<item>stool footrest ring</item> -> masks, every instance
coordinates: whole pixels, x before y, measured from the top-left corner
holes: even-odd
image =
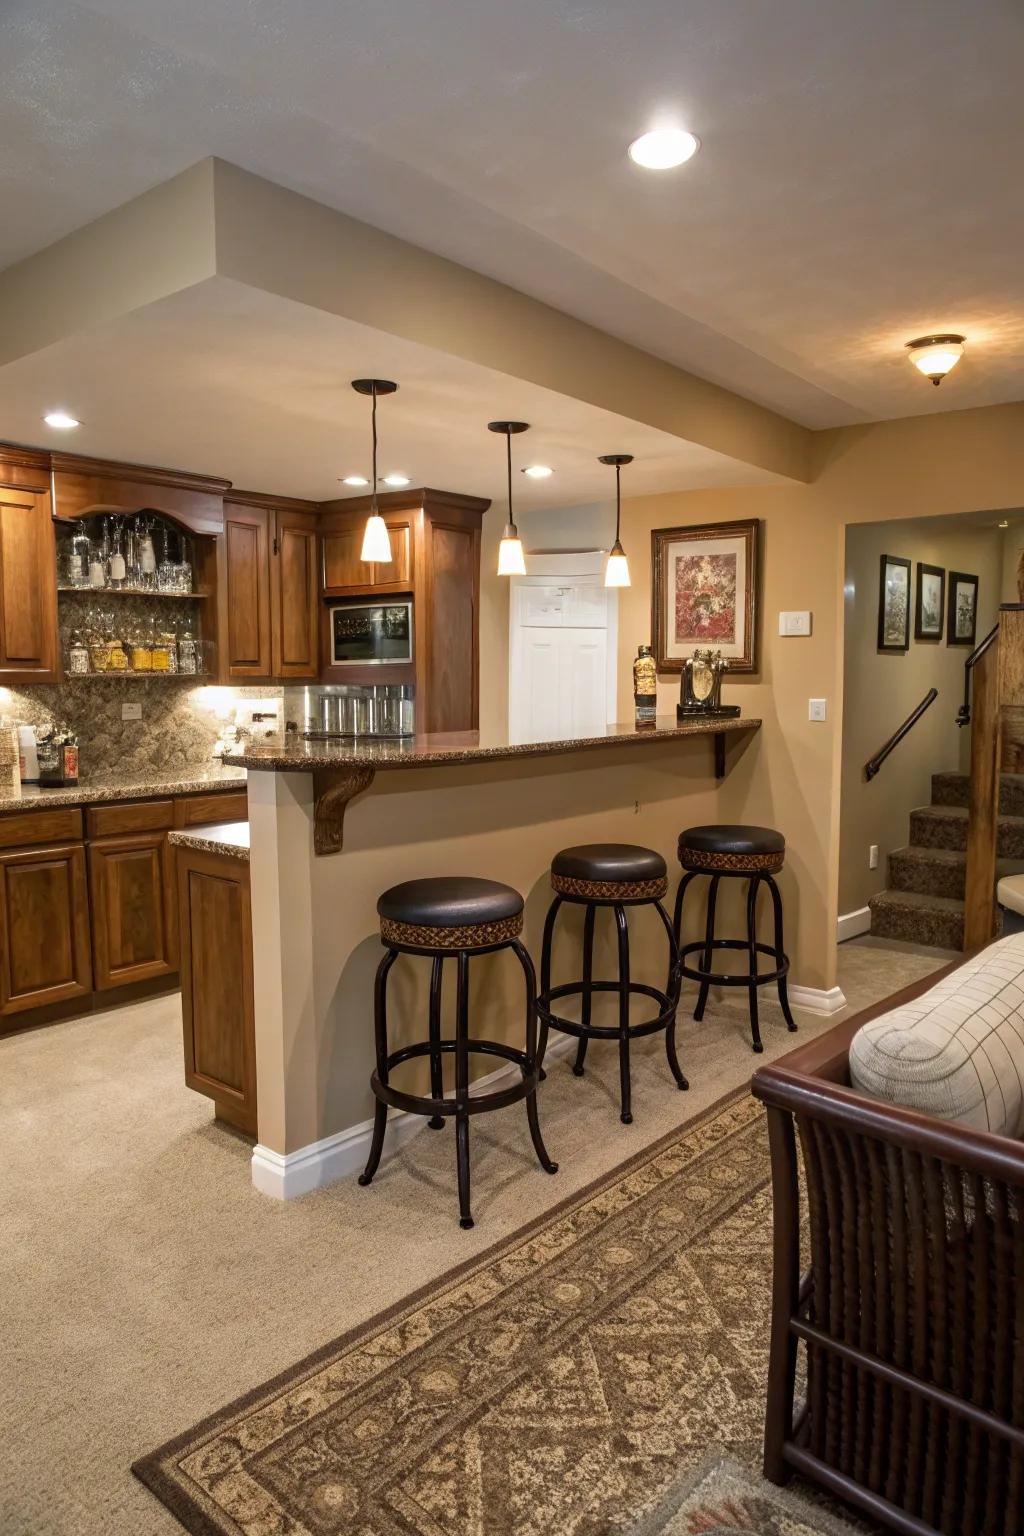
[[[469,1115],[513,1104],[525,1098],[538,1085],[539,1071],[527,1072],[525,1053],[498,1042],[483,1040],[468,1040],[467,1045],[468,1052],[502,1058],[518,1065],[523,1073],[522,1079],[506,1088],[469,1096],[464,1107]],[[376,1099],[392,1107],[427,1116],[454,1116],[461,1107],[455,1096],[432,1097],[413,1094],[396,1088],[381,1079],[375,1070],[371,1076],[371,1087]],[[430,1056],[432,1050],[453,1055],[456,1047],[454,1041],[442,1041],[433,1046],[428,1042],[419,1042],[392,1053],[387,1058],[387,1072],[409,1060]]]
[[[770,956],[777,964],[778,969],[768,972],[759,972],[756,976],[723,974],[699,969],[685,964],[686,956],[695,953],[704,953],[708,950],[722,949],[737,950],[749,954],[751,946],[748,940],[715,938],[710,945],[704,940],[698,940],[680,947],[679,972],[686,978],[715,985],[749,987],[753,985],[760,986],[776,982],[787,975],[790,965],[789,957],[784,955],[780,963],[778,952],[769,943],[757,942],[754,946],[756,953]]]
[[[539,1017],[552,1028],[574,1037],[617,1040],[621,1038],[621,1030],[616,1026],[585,1025],[552,1013],[550,1004],[561,997],[582,996],[586,986],[582,983],[568,983],[551,988],[538,996],[537,1009]],[[661,1010],[656,1018],[629,1025],[629,1038],[638,1038],[665,1029],[675,1016],[678,1005],[677,1000],[657,988],[644,983],[630,982],[628,988],[630,995],[648,997],[661,1005]],[[620,995],[621,989],[619,981],[595,981],[590,982],[590,991]]]

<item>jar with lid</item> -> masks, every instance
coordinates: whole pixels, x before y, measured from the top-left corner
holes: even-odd
[[[148,636],[142,623],[138,622],[130,632],[129,643],[130,664],[133,671],[138,672],[151,672],[153,667],[152,641]]]
[[[80,631],[72,632],[67,658],[68,674],[74,676],[88,675],[90,669],[90,653]]]
[[[128,671],[129,665],[128,651],[124,641],[116,632],[111,631],[106,638],[107,652],[105,670],[109,673],[123,673]]]
[[[177,638],[178,672],[184,675],[196,675],[200,670],[200,653],[196,638],[193,632],[193,624],[190,616],[185,622]]]
[[[154,673],[173,674],[177,672],[177,654],[175,638],[171,633],[160,633],[155,638],[152,651],[152,669]]]

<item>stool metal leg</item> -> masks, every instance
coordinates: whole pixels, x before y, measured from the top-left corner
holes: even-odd
[[[783,931],[783,912],[781,896],[774,878],[769,874],[763,877],[772,897],[774,913],[774,939],[776,966],[781,966],[785,958]],[[789,1031],[796,1032],[797,1026],[792,1016],[788,996],[788,981],[785,975],[780,977],[777,984],[780,1003]]]
[[[668,936],[670,958],[669,969],[669,978],[666,992],[678,1008],[681,977],[679,970],[679,959],[678,946],[672,924],[661,902],[657,900],[654,904]],[[689,1084],[679,1065],[675,1042],[676,1016],[675,1011],[667,1027],[665,1037],[667,1059],[678,1088],[688,1090]]]
[[[630,1048],[629,1025],[630,995],[629,989],[630,973],[628,927],[625,910],[621,904],[616,904],[614,908],[618,937],[619,983],[619,1045],[621,1122],[625,1124],[632,1124],[631,1101]]]
[[[588,904],[585,912],[583,955],[583,987],[581,995],[581,1024],[588,1029],[591,1023],[592,1003],[592,982],[594,935],[596,908],[593,904]],[[589,1041],[587,1036],[580,1036],[578,1043],[576,1058],[572,1070],[577,1077],[584,1075],[584,1067]]]
[[[702,970],[710,971],[714,952],[712,946],[714,938],[716,902],[720,876],[716,874],[712,876],[708,894],[707,917],[705,935],[705,947],[702,953]],[[700,1021],[703,1017],[707,1001],[710,984],[707,980],[700,983],[698,1001],[693,1016],[696,1021]]]
[[[696,877],[696,871],[686,871],[680,881],[675,898],[673,928],[677,944],[681,944],[682,921],[685,893],[691,883]]]
[[[374,1015],[375,1049],[377,1074],[382,1084],[388,1080],[387,1054],[386,987],[388,974],[398,956],[398,950],[389,949],[382,959],[376,972],[374,994]],[[388,1114],[387,1105],[378,1098],[375,1107],[374,1125],[367,1163],[363,1173],[358,1178],[359,1185],[366,1186],[370,1184],[378,1168],[382,1152]]]
[[[532,1071],[537,1065],[537,1051],[536,976],[531,956],[518,939],[511,945],[523,968],[526,985],[526,1071]],[[543,1169],[552,1175],[558,1171],[558,1164],[551,1159],[544,1144],[539,1125],[535,1088],[527,1097],[526,1102],[530,1134],[537,1157]]]
[[[541,965],[541,991],[546,994],[551,985],[551,954],[555,921],[558,912],[562,904],[562,896],[556,895],[547,913],[542,942]],[[548,1022],[542,1020],[538,1049],[538,1058],[541,1081],[545,1080],[546,1074],[543,1067],[543,1063],[546,1052],[549,1029]]]
[[[468,1111],[469,1085],[468,1021],[469,957],[467,951],[458,951],[457,1011],[455,1060],[456,1064],[456,1139],[458,1187],[460,1207],[460,1226],[466,1230],[474,1225],[470,1204],[469,1117]]]
[[[758,971],[758,954],[756,946],[756,902],[761,877],[755,875],[748,881],[747,904],[747,931],[750,983],[748,990],[749,998],[749,1011],[752,1046],[754,1053],[763,1053],[763,1048],[759,1028],[758,995],[757,977]]]
[[[442,1053],[439,1048],[441,1041],[441,1004],[443,973],[443,955],[436,955],[433,960],[429,1000],[429,1038],[432,1049],[430,1055],[430,1090],[432,1099],[441,1099],[443,1095]],[[444,1128],[444,1117],[437,1114],[428,1119],[428,1128],[439,1130]]]

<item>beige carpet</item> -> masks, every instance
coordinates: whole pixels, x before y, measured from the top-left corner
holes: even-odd
[[[543,1088],[542,1117],[546,1140],[562,1168],[552,1179],[535,1166],[520,1106],[474,1125],[475,1230],[463,1234],[453,1224],[453,1170],[448,1136],[419,1136],[363,1191],[351,1179],[287,1205],[267,1200],[250,1187],[248,1142],[212,1122],[211,1105],[183,1088],[179,999],[171,997],[0,1039],[0,1361],[0,1531],[11,1536],[171,1536],[181,1528],[128,1473],[131,1461],[535,1218],[748,1079],[753,1067],[741,1000],[712,1007],[701,1027],[682,1017],[680,1055],[693,1087],[683,1096],[669,1080],[660,1039],[641,1042],[634,1051],[634,1126],[619,1125],[615,1053],[592,1047],[586,1080],[577,1081],[562,1061]],[[942,963],[943,955],[848,944],[842,950],[840,980],[852,1007],[861,1007]],[[835,1021],[797,1011],[801,1036],[787,1035],[775,1006],[762,1008],[767,1061]]]

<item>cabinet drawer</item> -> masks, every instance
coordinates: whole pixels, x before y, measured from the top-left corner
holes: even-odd
[[[77,808],[53,808],[55,809],[13,814],[0,819],[0,850],[64,841],[74,841],[82,839],[82,812]]]
[[[236,792],[217,793],[180,798],[175,803],[175,826],[181,828],[244,820],[248,820],[247,793],[242,789]]]
[[[173,801],[169,799],[123,803],[90,807],[87,812],[87,828],[89,838],[130,835],[136,833],[166,830],[173,826]]]

